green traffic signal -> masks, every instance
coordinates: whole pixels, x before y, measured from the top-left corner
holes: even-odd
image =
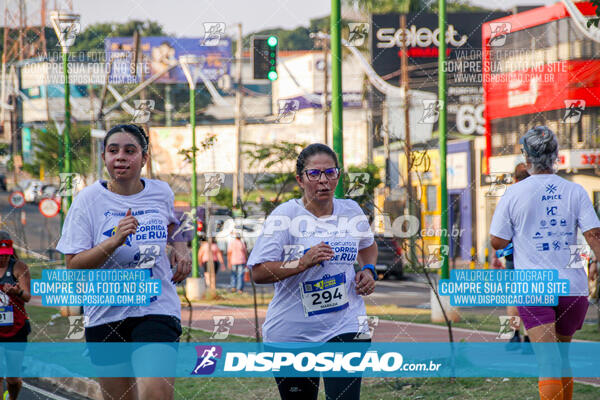
[[[278,40],[276,36],[271,36],[267,39],[267,43],[270,47],[274,47],[277,46],[278,42]]]
[[[269,71],[267,76],[270,81],[274,81],[277,80],[278,76],[277,72],[273,70],[271,71]]]

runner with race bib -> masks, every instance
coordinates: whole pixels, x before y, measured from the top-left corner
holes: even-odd
[[[141,169],[148,160],[148,138],[140,127],[130,124],[114,126],[105,136],[103,156],[110,178],[109,182],[100,180],[82,190],[75,198],[65,220],[61,237],[57,247],[65,256],[67,267],[75,269],[147,269],[153,278],[161,280],[161,295],[151,297],[148,305],[104,306],[84,306],[86,342],[178,342],[181,331],[180,318],[181,304],[174,284],[185,280],[191,269],[191,258],[185,242],[170,243],[171,234],[179,225],[174,213],[174,194],[167,183],[157,180],[141,178]],[[110,398],[126,400],[145,399],[173,399],[174,378],[127,377],[99,378],[103,393]],[[131,365],[134,373],[137,365],[133,362],[137,353],[145,351],[143,346],[134,352],[132,358],[124,354],[108,354],[90,350],[91,361],[99,368],[109,365]],[[165,360],[165,364],[174,363],[176,355],[176,344],[169,354],[173,360]],[[169,257],[167,246],[173,246]],[[173,273],[171,265],[177,267]]]
[[[17,258],[14,252],[12,239],[7,231],[0,231],[0,342],[20,343],[10,350],[4,352],[4,360],[0,360],[0,365],[22,366],[24,353],[28,335],[31,331],[29,320],[24,304],[31,299],[30,288],[30,274],[28,266]],[[7,391],[3,394],[3,399],[17,400],[22,384],[22,379],[18,377],[6,377],[7,385]],[[2,386],[3,374],[0,372],[0,393]]]
[[[377,249],[367,218],[357,203],[350,199],[334,199],[334,191],[340,175],[336,153],[324,144],[311,144],[300,153],[296,167],[296,179],[303,192],[302,199],[293,199],[277,207],[267,219],[248,260],[254,281],[258,283],[275,283],[275,294],[269,306],[263,328],[264,342],[337,342],[370,341],[368,327],[360,321],[366,319],[365,305],[361,296],[372,294],[375,288]],[[276,382],[282,399],[317,399],[319,378],[277,378]],[[343,399],[359,399],[361,377],[351,378],[324,378],[325,390],[328,398]],[[359,264],[360,270],[355,273],[354,263]]]

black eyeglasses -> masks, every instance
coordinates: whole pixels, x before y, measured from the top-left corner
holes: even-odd
[[[309,181],[317,181],[321,179],[321,174],[325,174],[325,177],[329,180],[333,180],[338,178],[340,170],[336,167],[337,168],[329,168],[324,170],[316,169],[309,169],[304,171]]]

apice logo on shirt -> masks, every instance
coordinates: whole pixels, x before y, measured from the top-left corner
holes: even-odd
[[[116,226],[112,228],[102,233],[104,235],[110,238],[116,234],[116,230],[117,228]],[[131,237],[134,235],[130,234],[126,239],[124,244],[123,245],[123,246],[127,245],[127,246],[131,247]]]

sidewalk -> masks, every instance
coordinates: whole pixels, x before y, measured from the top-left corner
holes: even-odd
[[[385,320],[379,319],[378,324],[374,329],[373,341],[382,342],[448,342],[448,332],[445,326],[423,324]],[[194,303],[192,313],[193,318],[191,328],[212,332],[215,326],[213,316],[234,316],[234,322],[229,332],[233,335],[255,337],[255,317],[253,308],[245,308],[222,306],[200,303]],[[496,339],[497,333],[457,328],[453,328],[454,341],[464,340],[470,342],[501,342],[505,341]],[[189,315],[189,308],[182,305],[182,324],[188,327]],[[258,324],[260,328],[264,322],[266,311],[258,309]]]

